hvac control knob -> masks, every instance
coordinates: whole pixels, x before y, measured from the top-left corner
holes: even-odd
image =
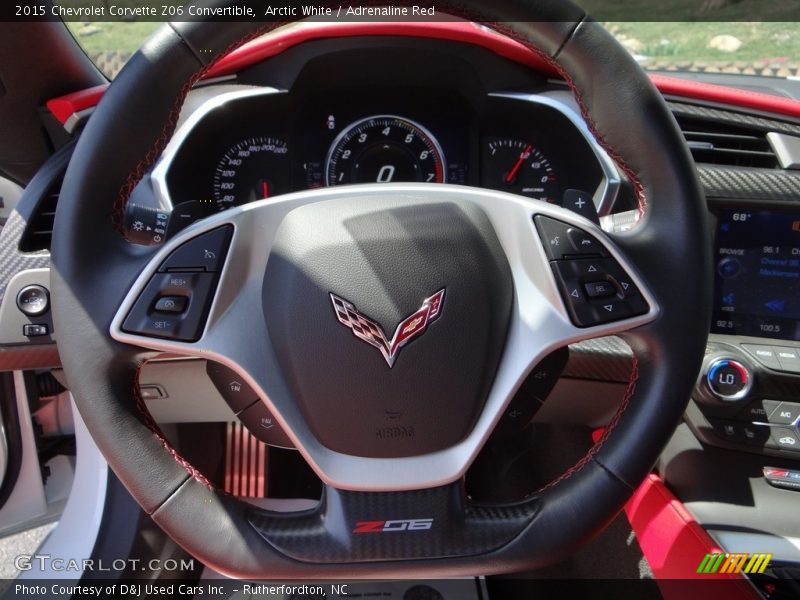
[[[714,395],[724,401],[737,401],[743,399],[748,393],[752,385],[752,375],[749,369],[739,361],[728,358],[717,358],[711,362],[706,374],[706,381],[709,388]]]

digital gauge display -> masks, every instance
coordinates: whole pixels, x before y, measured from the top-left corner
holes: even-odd
[[[405,118],[389,115],[379,115],[360,120],[343,129],[330,147],[325,164],[325,181],[328,186],[361,183],[426,182],[445,183],[445,159],[442,149],[432,134],[419,124]]]

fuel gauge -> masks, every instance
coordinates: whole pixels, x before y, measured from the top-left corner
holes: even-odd
[[[488,137],[484,139],[482,148],[481,185],[488,188],[504,191],[551,203],[558,203],[561,193],[561,188],[556,174],[547,158],[534,144],[522,140],[498,137]]]

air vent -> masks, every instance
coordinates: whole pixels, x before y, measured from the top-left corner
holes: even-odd
[[[27,225],[19,246],[20,250],[24,252],[30,252],[46,250],[50,249],[56,209],[61,187],[61,182],[59,178],[51,187],[47,194],[41,199]]]
[[[766,132],[759,130],[680,115],[675,115],[696,163],[702,163],[763,168],[778,168],[778,161],[766,137]]]

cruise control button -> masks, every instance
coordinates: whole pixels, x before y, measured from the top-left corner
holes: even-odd
[[[188,303],[188,298],[184,296],[161,296],[156,302],[154,310],[158,312],[169,313],[175,313],[180,314],[185,310]]]
[[[229,224],[196,237],[179,246],[160,266],[159,271],[182,271],[186,272],[195,271],[218,272],[223,262],[227,252],[233,229]]]
[[[776,424],[785,424],[790,425],[795,423],[800,417],[800,404],[798,404],[787,402],[781,402],[771,412],[768,417],[768,422]]]
[[[775,350],[770,346],[766,345],[746,344],[742,344],[743,348],[763,365],[771,369],[780,370],[781,366],[778,360]]]
[[[216,283],[216,275],[211,273],[155,273],[137,300],[121,327],[127,332],[162,338],[184,341],[196,341],[200,337]],[[155,309],[159,298],[174,297],[183,298],[187,304],[182,312],[162,312]]]
[[[780,370],[795,373],[800,373],[800,353],[797,349],[785,347],[775,346],[773,348],[780,367]]]

